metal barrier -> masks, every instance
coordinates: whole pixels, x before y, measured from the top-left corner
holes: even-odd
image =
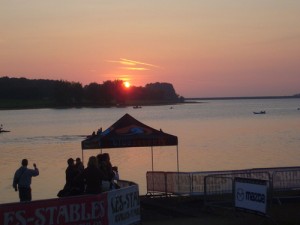
[[[182,173],[172,172],[165,172],[158,171],[154,172],[147,172],[146,176],[147,182],[147,194],[153,195],[157,195],[184,194],[189,194],[191,191],[191,185],[192,185],[190,173],[186,173],[180,172]]]
[[[230,176],[209,175],[205,177],[204,184],[204,204],[212,206],[213,205],[223,205],[227,204],[227,205],[231,206],[233,201],[233,192],[234,178]]]
[[[273,174],[272,178],[273,192],[273,197],[280,201],[280,199],[290,198],[291,197],[295,198],[296,197],[300,197],[300,170],[296,168],[290,168],[292,169],[275,171]]]
[[[186,172],[171,172],[153,171],[151,172],[147,172],[146,176],[147,184],[147,194],[153,195],[170,194],[181,194],[179,195],[188,194],[204,194],[204,177],[209,174],[215,174],[219,172],[198,172],[194,173]]]
[[[185,195],[191,193],[192,186],[191,177],[190,173],[166,173],[166,185],[168,193]]]
[[[177,195],[200,196],[203,200],[205,205],[211,209],[217,207],[231,209],[235,207],[235,178],[248,178],[255,180],[266,181],[267,195],[267,207],[268,209],[274,199],[281,203],[286,198],[293,198],[300,197],[300,167],[279,167],[275,168],[258,168],[243,170],[219,171],[193,172],[147,172],[147,194],[156,195],[164,195],[168,196],[173,195]]]
[[[285,170],[275,171],[273,174],[273,189],[276,190],[284,190],[299,189],[300,187],[300,170],[298,169],[294,169],[292,170]]]
[[[267,172],[260,172],[248,170],[241,173],[226,173],[222,174],[210,175],[206,176],[204,180],[204,201],[206,205],[224,205],[224,204],[228,206],[233,207],[234,192],[234,178],[248,178],[261,180],[265,180],[271,183],[271,175]],[[273,196],[268,196],[271,198]]]
[[[211,179],[205,177],[221,177],[225,178],[237,176],[241,177],[250,178],[261,179],[270,181],[270,187],[273,192],[292,190],[300,188],[300,167],[276,167],[274,168],[257,168],[242,170],[216,171],[194,172],[167,172],[159,171],[147,172],[146,176],[147,182],[147,194],[186,195],[203,195],[209,192],[208,180],[207,180],[205,185],[205,179]],[[226,181],[221,179],[211,187],[218,188],[224,192],[230,191],[228,181]]]

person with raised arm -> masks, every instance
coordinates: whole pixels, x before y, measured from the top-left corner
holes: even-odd
[[[39,171],[35,163],[33,165],[34,169],[31,169],[27,168],[28,164],[28,160],[27,159],[23,159],[21,163],[21,167],[20,168],[16,170],[13,180],[13,189],[14,187],[15,191],[19,191],[19,196],[20,202],[32,201],[31,181],[32,177],[38,176],[39,175]]]

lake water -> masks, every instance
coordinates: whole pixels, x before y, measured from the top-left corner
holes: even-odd
[[[264,167],[299,166],[300,162],[300,109],[300,99],[261,99],[257,100],[210,100],[195,104],[185,104],[170,106],[146,106],[140,109],[126,108],[101,108],[12,110],[0,111],[0,121],[10,133],[0,133],[0,175],[0,203],[13,202],[18,201],[18,195],[12,187],[12,179],[15,171],[20,165],[21,158],[28,158],[31,169],[34,162],[40,170],[40,176],[32,178],[33,200],[49,198],[55,198],[58,191],[63,187],[65,180],[65,171],[68,157],[81,157],[81,142],[85,136],[100,128],[106,129],[127,112],[138,120],[156,129],[161,129],[165,132],[178,136],[179,144],[179,163],[180,171],[201,171],[242,169]],[[140,194],[146,194],[146,172],[152,170],[151,148],[123,148],[102,150],[110,154],[113,165],[118,165],[121,179],[134,181],[139,184]],[[169,147],[154,147],[154,171],[177,171],[176,145]],[[85,150],[84,155],[85,165],[89,156],[99,154],[101,150]],[[252,111],[259,111],[264,109],[267,113],[263,115],[254,115]]]

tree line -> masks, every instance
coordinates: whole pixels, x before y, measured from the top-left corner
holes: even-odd
[[[148,104],[160,104],[181,102],[185,99],[176,93],[172,84],[168,83],[161,83],[157,82],[148,84],[144,87],[139,87],[131,86],[130,88],[126,88],[122,80],[106,81],[100,84],[94,82],[84,86],[78,82],[72,82],[61,80],[33,79],[20,78],[0,77],[0,102],[31,102],[34,106],[35,102],[46,106],[79,107],[90,106],[95,107],[120,105],[119,106],[125,105]]]

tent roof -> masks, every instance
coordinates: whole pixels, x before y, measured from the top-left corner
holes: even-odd
[[[128,114],[126,114],[103,132],[99,132],[86,138],[81,144],[83,149],[96,149],[111,148],[134,147],[161,146],[171,146],[178,145],[178,140],[177,136],[165,133],[161,130],[157,130],[142,123],[134,118]]]

